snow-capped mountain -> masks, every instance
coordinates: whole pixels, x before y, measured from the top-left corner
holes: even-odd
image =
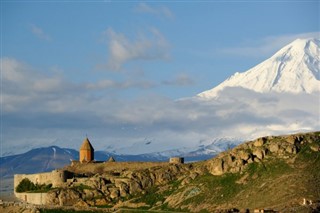
[[[284,47],[271,57],[258,65],[247,71],[242,73],[236,73],[216,87],[198,94],[198,97],[211,99],[218,96],[218,93],[228,87],[240,87],[252,90],[259,93],[270,92],[302,93],[307,93],[309,94],[320,90],[320,55],[319,51],[320,45],[320,39],[298,39]]]
[[[205,142],[201,141],[195,142],[193,146],[185,147],[181,147],[169,149],[161,150],[157,149],[160,147],[154,143],[154,147],[152,147],[153,142],[149,141],[145,143],[135,143],[134,146],[139,146],[139,149],[135,150],[133,146],[127,147],[123,147],[120,149],[115,149],[110,152],[110,150],[107,152],[116,156],[121,160],[127,158],[131,155],[128,152],[129,150],[132,156],[133,156],[142,161],[146,160],[153,161],[163,161],[167,160],[171,157],[175,156],[184,157],[186,161],[194,161],[205,160],[211,158],[219,153],[237,145],[243,141],[239,138],[229,137],[225,137],[217,138],[212,138],[209,142],[209,140]],[[145,151],[143,152],[133,154],[133,149],[135,152],[139,151]],[[155,151],[153,150],[158,150],[160,151]]]

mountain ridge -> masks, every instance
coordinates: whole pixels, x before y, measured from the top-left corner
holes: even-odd
[[[208,99],[217,97],[221,91],[228,87],[241,87],[261,93],[270,92],[277,92],[281,93],[285,92],[294,93],[311,93],[320,91],[320,58],[319,56],[320,40],[315,38],[311,38],[307,39],[298,39],[287,45],[276,52],[273,56],[250,69],[241,73],[237,72],[217,86],[209,90],[200,93],[196,96],[203,98]]]

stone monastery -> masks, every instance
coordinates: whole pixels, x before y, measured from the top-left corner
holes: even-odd
[[[20,183],[22,179],[27,178],[31,181],[36,184],[52,184],[54,188],[55,187],[58,187],[65,182],[68,178],[72,178],[72,175],[67,173],[70,173],[66,171],[57,170],[53,170],[52,172],[43,173],[31,174],[18,174],[14,175],[14,187],[15,187]],[[86,163],[93,162],[94,160],[94,149],[90,142],[88,138],[86,137],[83,142],[80,148],[79,153],[79,161],[74,160],[73,159],[72,164],[81,163]]]
[[[22,200],[30,203],[39,204],[45,204],[45,193],[17,193],[15,189],[18,185],[23,179],[27,178],[35,184],[52,184],[52,187],[60,187],[70,180],[74,179],[74,174],[70,172],[63,170],[54,170],[51,172],[31,174],[14,174],[14,193],[16,197]],[[80,163],[85,163],[94,162],[94,149],[90,142],[88,138],[86,137],[83,142],[80,148],[79,153],[79,161],[72,160],[72,165]]]
[[[47,203],[47,193],[30,193],[24,192],[20,193],[16,192],[16,188],[22,180],[26,178],[35,184],[47,184],[45,185],[52,184],[53,188],[59,187],[63,187],[71,184],[75,184],[74,181],[78,184],[85,182],[88,177],[82,176],[81,177],[71,172],[61,169],[57,169],[50,172],[43,173],[29,174],[14,174],[14,193],[17,198],[26,202],[41,205]],[[105,163],[102,161],[94,161],[94,149],[88,138],[86,137],[83,142],[80,148],[79,153],[79,160],[74,160],[71,162],[71,166],[92,163]],[[184,159],[179,157],[174,157],[169,159],[169,163],[175,164],[184,163]],[[111,157],[105,162],[115,162],[115,158]]]

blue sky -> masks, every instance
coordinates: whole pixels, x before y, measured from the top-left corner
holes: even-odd
[[[110,109],[110,114],[104,119],[111,119],[110,116],[124,111],[116,112],[120,105],[144,102],[164,100],[168,101],[193,96],[217,85],[237,71],[243,72],[269,57],[286,44],[300,37],[319,36],[319,1],[163,1],[16,1],[1,1],[1,68],[4,74],[2,81],[3,107],[3,143],[23,141],[5,130],[22,123],[20,114],[26,115],[25,125],[46,120],[46,131],[57,130],[56,135],[39,137],[39,141],[43,140],[49,143],[57,138],[82,138],[85,127],[79,128],[72,136],[62,131],[64,122],[60,120],[52,122],[52,117],[70,117],[70,128],[78,129],[76,115],[84,115],[81,121],[90,123],[94,113],[80,104],[96,103],[92,108],[99,106],[106,110]],[[44,134],[40,124],[32,128],[30,135],[24,135],[26,138]],[[18,86],[5,87],[8,79]],[[119,127],[110,125],[109,131]],[[64,101],[72,99],[72,104]],[[96,117],[102,118],[97,112]]]

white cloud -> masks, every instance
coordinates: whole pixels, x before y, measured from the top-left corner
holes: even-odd
[[[85,87],[88,89],[94,90],[109,89],[126,89],[133,88],[148,89],[154,87],[155,85],[153,82],[149,81],[139,81],[129,80],[121,82],[117,82],[112,80],[106,79],[96,82],[92,83],[87,83]]]
[[[309,32],[311,33],[291,34],[276,36],[270,36],[260,39],[253,41],[251,40],[247,42],[247,41],[242,42],[238,47],[235,47],[225,48],[218,51],[223,54],[240,56],[245,57],[268,57],[270,56],[283,47],[296,39],[301,38],[320,38],[320,32]]]
[[[194,84],[194,80],[189,76],[185,74],[180,74],[175,77],[175,78],[170,80],[166,80],[162,81],[162,84],[166,85],[175,86],[189,86]]]
[[[131,40],[126,36],[124,34],[115,32],[111,27],[103,33],[107,36],[108,44],[108,51],[109,55],[108,62],[108,68],[115,70],[120,70],[124,64],[130,61],[139,60],[169,60],[169,44],[161,33],[155,28],[150,29],[147,36],[141,32],[139,37],[133,40]]]
[[[31,69],[28,65],[18,61],[15,59],[6,57],[0,59],[2,76],[3,80],[13,82],[20,82],[26,79],[26,72],[29,72]]]
[[[103,89],[113,87],[117,84],[113,81],[108,79],[103,79],[105,80],[101,80],[95,83],[90,83],[86,84],[86,88],[91,89]]]
[[[50,36],[46,33],[39,27],[33,24],[31,24],[30,27],[32,33],[37,37],[43,40],[50,41],[52,40]]]
[[[128,100],[123,100],[105,95],[96,95],[96,90],[106,88],[138,86],[133,82],[117,82],[106,80],[90,83],[75,84],[61,77],[43,75],[26,65],[16,60],[7,58],[1,60],[3,71],[2,109],[3,137],[2,145],[5,152],[15,151],[24,146],[27,141],[33,141],[32,146],[44,146],[51,145],[58,137],[62,142],[54,144],[77,148],[86,134],[92,135],[96,150],[102,149],[110,145],[124,147],[129,146],[146,138],[151,138],[156,144],[155,148],[168,149],[196,145],[200,141],[211,141],[215,138],[225,136],[246,139],[267,135],[289,133],[299,131],[310,131],[319,129],[319,94],[301,95],[268,93],[262,94],[238,88],[233,89],[229,88],[221,92],[222,97],[211,101],[200,101],[196,98],[186,99],[176,101],[166,98],[152,95],[138,99]],[[63,141],[73,141],[69,144],[63,143]]]
[[[170,9],[164,6],[154,7],[151,6],[145,3],[139,3],[134,10],[137,12],[142,13],[151,14],[160,17],[164,17],[169,19],[173,19],[174,17],[174,15]]]
[[[58,87],[59,88],[63,87],[63,83],[62,79],[55,77],[51,78],[44,78],[39,81],[34,82],[33,87],[35,90],[36,91],[41,92],[45,92],[56,91]]]

